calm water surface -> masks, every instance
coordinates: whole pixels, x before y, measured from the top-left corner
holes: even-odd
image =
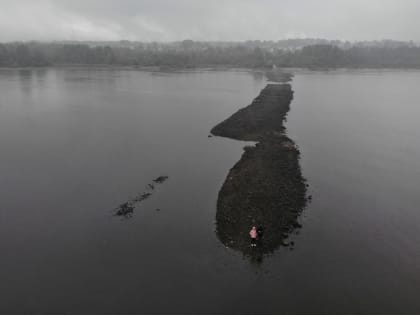
[[[308,180],[313,200],[302,218],[303,228],[294,236],[295,250],[280,249],[257,266],[221,244],[214,233],[217,194],[229,169],[240,157],[244,143],[207,136],[210,128],[251,101],[267,83],[260,77],[243,72],[210,72],[155,74],[143,72],[93,69],[53,69],[49,70],[0,70],[0,303],[0,314],[257,314],[418,314],[420,310],[420,193],[420,124],[416,121],[420,115],[420,72],[398,72],[340,71],[328,73],[297,73],[293,83],[295,96],[287,124],[289,134],[301,148],[303,174]],[[112,217],[112,209],[145,189],[146,185],[159,175],[168,175],[170,180],[156,188],[152,197],[139,206],[130,220]]]

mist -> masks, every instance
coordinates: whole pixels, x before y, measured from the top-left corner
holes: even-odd
[[[37,1],[21,0],[12,1],[0,0],[0,42],[36,40],[42,41],[61,40],[119,40],[123,39],[141,41],[174,41],[186,39],[211,41],[250,40],[276,40],[288,38],[317,38],[353,40],[391,39],[400,40],[418,40],[420,36],[420,23],[417,14],[420,10],[420,2],[413,0],[402,1],[394,0],[329,0],[323,1],[303,0],[299,1],[283,0],[279,1],[269,0],[194,1],[190,0],[171,1],[167,0],[122,0],[117,2],[109,0],[41,0]]]

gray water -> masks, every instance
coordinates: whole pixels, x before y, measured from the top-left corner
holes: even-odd
[[[0,70],[0,314],[305,314],[417,314],[420,310],[417,294],[420,288],[420,196],[417,184],[420,178],[420,125],[416,123],[420,113],[419,72],[359,72],[298,73],[293,82],[295,96],[287,124],[289,135],[302,149],[302,173],[308,180],[313,198],[302,219],[303,227],[294,237],[295,249],[281,248],[257,265],[220,243],[214,233],[217,194],[229,169],[240,157],[244,143],[226,139],[207,137],[210,128],[251,101],[266,83],[260,76],[231,71],[157,74],[125,70],[83,69]],[[151,198],[140,204],[130,220],[112,216],[115,207],[144,190],[147,184],[160,175],[169,175],[169,180],[155,189]]]

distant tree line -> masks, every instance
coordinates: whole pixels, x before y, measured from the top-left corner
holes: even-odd
[[[136,66],[183,67],[187,68],[213,66],[254,67],[270,67],[274,66],[285,67],[334,68],[338,67],[407,68],[420,68],[420,47],[409,43],[395,45],[348,45],[332,43],[320,43],[292,49],[278,45],[274,46],[263,42],[228,43],[211,43],[187,41],[165,44],[149,43],[130,43],[102,45],[91,43],[42,43],[36,42],[14,43],[0,43],[0,67],[33,67],[63,65],[101,65]]]

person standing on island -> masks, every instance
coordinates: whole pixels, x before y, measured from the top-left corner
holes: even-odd
[[[249,233],[249,234],[251,238],[251,247],[255,247],[256,246],[257,234],[258,236],[257,230],[255,226],[253,226]]]
[[[260,225],[257,229],[257,236],[258,240],[261,240],[263,236],[264,232],[264,228],[261,226]]]

